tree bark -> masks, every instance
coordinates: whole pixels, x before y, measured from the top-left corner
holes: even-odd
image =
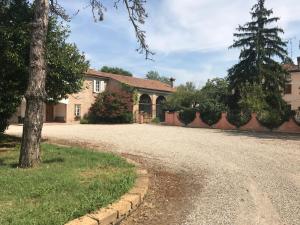
[[[25,94],[26,104],[26,109],[22,140],[19,162],[19,167],[26,168],[33,167],[39,164],[41,160],[40,143],[44,117],[44,103],[46,99],[45,87],[46,75],[45,52],[45,45],[48,28],[49,10],[49,0],[35,0],[34,19],[33,23],[30,50],[30,61],[28,87]]]

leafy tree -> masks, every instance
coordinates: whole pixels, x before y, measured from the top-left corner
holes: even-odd
[[[43,125],[43,103],[46,98],[45,92],[46,76],[46,67],[45,46],[48,30],[49,14],[50,10],[54,14],[58,15],[65,20],[69,20],[70,18],[65,12],[65,10],[59,5],[59,1],[55,0],[47,0],[36,0],[33,2],[34,8],[34,17],[32,21],[33,26],[32,28],[30,46],[30,59],[29,76],[27,88],[25,95],[27,105],[23,130],[23,134],[20,155],[20,159],[19,166],[25,168],[31,167],[38,164],[40,161],[40,147],[41,133]],[[146,59],[153,55],[145,41],[145,32],[141,30],[139,25],[144,23],[147,16],[144,6],[146,0],[124,0],[123,3],[128,13],[129,19],[134,28],[134,29],[140,48],[137,50],[141,53],[145,53]],[[91,6],[95,21],[102,21],[106,9],[101,0],[89,1],[89,6]],[[121,2],[121,1],[115,0],[114,3],[116,9]]]
[[[0,91],[1,89],[0,98],[0,133],[6,129],[8,125],[8,120],[15,112],[21,101],[21,97],[25,90],[26,86],[29,60],[28,56],[29,54],[29,39],[27,35],[29,29],[28,25],[32,18],[27,15],[31,15],[31,9],[27,7],[27,2],[19,0],[14,3],[11,3],[7,1],[0,1]]]
[[[176,88],[176,92],[174,93],[170,96],[167,99],[164,106],[165,109],[171,111],[175,111],[179,110],[183,108],[193,108],[196,106],[197,102],[196,103],[197,90],[195,86],[192,82],[188,82],[184,85],[181,85]]]
[[[108,91],[99,94],[96,99],[94,104],[91,107],[89,113],[87,120],[91,123],[131,123],[133,118],[132,117],[133,100],[132,93],[128,91],[124,90],[115,91],[114,92]]]
[[[5,91],[0,94],[0,108],[1,119],[0,132],[4,131],[8,124],[8,120],[16,110],[20,103],[21,99],[25,94],[26,89],[29,76],[30,34],[31,30],[30,23],[33,17],[33,7],[26,0],[10,0],[12,1],[1,2],[1,25],[0,34],[1,42],[0,47],[2,56],[0,62],[1,66],[0,77],[1,75],[0,89]],[[70,31],[60,23],[55,17],[50,17],[47,35],[46,52],[45,56],[47,73],[44,97],[43,102],[47,101],[56,102],[70,94],[81,90],[83,78],[83,73],[88,69],[88,63],[83,55],[79,53],[77,47],[73,44],[65,43]]]
[[[273,11],[265,8],[265,0],[259,0],[253,7],[251,12],[252,20],[244,25],[237,28],[238,33],[233,34],[236,38],[231,48],[241,48],[239,62],[230,69],[228,75],[229,87],[232,92],[232,95],[229,101],[229,105],[231,109],[240,109],[241,107],[240,103],[242,96],[242,90],[246,84],[248,87],[249,85],[260,86],[262,93],[264,93],[261,105],[266,104],[265,110],[270,110],[277,111],[278,115],[282,115],[285,114],[286,104],[282,98],[282,94],[288,73],[277,60],[279,59],[283,61],[287,58],[286,45],[279,35],[283,33],[283,30],[275,25],[272,25],[280,19],[277,17],[272,17]],[[244,102],[249,100],[241,100]]]
[[[128,76],[132,77],[133,75],[132,73],[121,68],[117,67],[113,67],[103,66],[100,71],[103,72],[115,74],[120,75]]]
[[[88,70],[89,64],[86,60],[84,55],[80,53],[76,45],[75,44],[67,43],[66,41],[70,33],[69,29],[61,23],[55,17],[51,17],[49,21],[48,34],[47,32],[46,55],[47,74],[46,81],[46,85],[45,87],[47,100],[55,102],[67,97],[68,94],[76,93],[80,91],[82,88],[84,77],[84,72]]]
[[[206,84],[200,90],[197,95],[197,100],[198,104],[197,107],[200,112],[201,117],[204,122],[211,126],[212,125],[219,121],[222,112],[227,110],[228,92],[228,83],[225,79],[219,78],[215,78],[211,80],[208,80]]]
[[[228,100],[229,93],[228,90],[228,83],[226,79],[220,78],[213,78],[215,79],[208,80],[204,86],[201,89],[198,95],[199,99],[199,101],[198,99],[199,104],[206,99],[209,99],[214,100],[223,106],[222,107],[225,111]]]
[[[162,76],[156,71],[149,71],[146,75],[146,79],[152,80],[156,80],[160,81],[169,85],[171,85],[171,82],[169,78],[164,76]]]
[[[241,87],[241,98],[239,102],[239,106],[240,105],[242,109],[248,109],[253,112],[259,112],[268,107],[268,105],[266,101],[266,95],[262,88],[262,86],[257,84],[251,84],[247,83]]]
[[[30,44],[30,29],[29,24],[33,16],[33,11],[31,6],[25,0],[10,1],[8,4],[1,3],[1,26],[6,28],[0,30],[1,44],[0,46],[2,55],[0,63],[2,68],[1,73],[1,90],[7,90],[0,95],[1,117],[1,131],[3,132],[8,124],[8,120],[16,110],[20,103],[21,98],[25,93],[25,89],[27,85],[28,75],[29,52]],[[57,21],[56,17],[50,17],[46,47],[47,51],[46,57],[47,61],[46,95],[48,101],[56,102],[61,99],[72,93],[77,92],[82,88],[83,72],[87,70],[89,64],[85,60],[84,56],[80,54],[76,46],[65,42],[69,34],[69,30]]]

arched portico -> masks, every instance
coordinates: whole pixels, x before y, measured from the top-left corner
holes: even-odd
[[[164,116],[164,112],[162,107],[163,103],[166,99],[167,94],[161,93],[156,93],[149,91],[138,91],[136,95],[136,102],[133,107],[133,111],[134,121],[140,123],[141,121],[141,115],[143,118],[143,123],[150,123],[154,118],[158,117],[162,123],[165,119]]]
[[[147,120],[151,120],[152,116],[152,101],[151,97],[147,94],[142,94],[139,99],[139,113],[144,115],[144,119]]]
[[[162,122],[166,121],[165,120],[165,114],[163,108],[163,104],[166,100],[167,99],[163,96],[159,96],[156,100],[156,118],[157,118]]]

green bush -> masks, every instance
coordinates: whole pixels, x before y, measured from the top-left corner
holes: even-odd
[[[281,125],[285,122],[287,121],[293,116],[292,111],[280,112],[277,110],[264,110],[260,112],[259,111],[257,118],[260,123],[264,126],[270,129],[278,128]]]
[[[194,121],[194,120],[196,116],[196,110],[191,108],[185,108],[187,109],[182,109],[179,113],[179,120],[186,125],[187,125]]]
[[[205,122],[207,125],[212,126],[212,125],[217,123],[220,119],[222,114],[222,111],[225,111],[225,106],[222,104],[221,104],[215,100],[209,99],[210,100],[205,99],[207,100],[204,99],[199,106],[200,116],[203,122]]]
[[[300,111],[296,111],[298,112],[294,111],[294,113],[293,118],[296,123],[296,124],[300,126]]]
[[[159,118],[157,117],[151,120],[153,121],[150,122],[157,124],[159,124],[161,122]]]
[[[231,110],[229,110],[227,114],[227,120],[232,124],[239,128],[240,127],[248,123],[251,119],[251,112],[249,111]]]
[[[133,123],[133,117],[132,112],[133,102],[132,93],[125,90],[114,91],[116,92],[106,91],[98,95],[95,102],[91,107],[88,115],[88,119],[89,123],[107,123],[111,124],[126,123]]]
[[[119,123],[133,123],[133,114],[130,112],[126,113],[121,114],[120,118],[119,119]]]
[[[217,110],[216,111],[204,110],[200,112],[200,116],[203,122],[204,122],[208,125],[211,126],[217,123],[221,118],[222,112]]]
[[[3,133],[7,128],[9,124],[8,123],[8,118],[3,116],[0,114],[0,133]]]
[[[88,118],[83,118],[80,120],[80,124],[89,124],[89,122]]]

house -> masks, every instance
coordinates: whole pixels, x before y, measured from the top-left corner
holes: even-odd
[[[288,83],[286,83],[284,93],[284,100],[290,105],[291,109],[296,111],[300,111],[300,57],[298,57],[297,60],[297,65],[292,64],[286,65],[285,66],[285,67],[288,71],[290,74],[290,78]]]
[[[87,115],[92,104],[94,103],[96,96],[106,90],[113,91],[122,88],[122,84],[125,84],[134,88],[135,88],[137,95],[137,100],[132,109],[134,122],[139,122],[142,114],[144,122],[148,122],[157,117],[164,121],[164,113],[160,104],[165,100],[167,96],[174,92],[173,83],[171,86],[160,81],[144,79],[100,72],[95,70],[89,69],[85,74],[82,90],[78,93],[69,95],[67,99],[63,99],[57,104],[45,104],[45,122],[62,122],[71,123],[77,121],[85,115]],[[17,112],[10,121],[12,122],[19,122],[25,115],[26,102],[23,100]],[[171,79],[172,82],[175,80]]]

